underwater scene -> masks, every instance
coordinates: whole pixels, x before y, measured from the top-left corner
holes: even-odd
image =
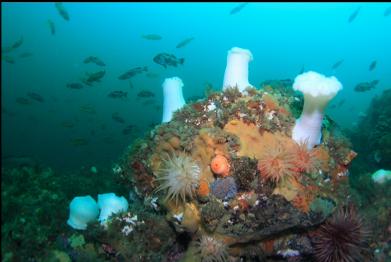
[[[244,262],[248,261],[391,262],[391,3],[254,3],[250,2],[204,3],[189,2],[117,3],[50,2],[44,3],[3,3],[1,7],[1,150],[1,261],[56,262],[85,261]]]

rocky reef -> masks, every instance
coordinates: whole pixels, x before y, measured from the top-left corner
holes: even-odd
[[[235,88],[227,88],[221,92],[212,92],[207,98],[188,104],[174,113],[172,120],[155,127],[148,136],[132,145],[122,158],[117,174],[122,180],[144,203],[143,211],[156,218],[160,216],[161,220],[150,220],[150,226],[156,230],[141,238],[133,237],[145,248],[137,261],[242,261],[311,261],[327,261],[344,249],[345,261],[366,258],[366,231],[361,219],[352,209],[349,193],[349,164],[356,155],[349,142],[331,119],[325,116],[322,123],[322,143],[309,150],[306,143],[297,143],[292,138],[292,130],[303,106],[303,96],[294,92],[290,80],[263,82],[260,89],[248,87],[244,93]],[[334,229],[355,222],[351,238],[335,241],[327,233],[327,226]],[[122,250],[123,241],[109,244],[116,250]],[[322,252],[323,247],[329,247],[329,253]],[[159,247],[159,252],[153,248],[154,243]],[[141,220],[147,224],[147,216]]]
[[[57,235],[66,230],[66,225],[62,222],[68,211],[64,208],[67,204],[66,196],[61,189],[62,186],[61,181],[51,168],[29,167],[26,166],[17,168],[2,168],[2,257],[2,261],[35,261],[34,258],[41,257],[45,254],[47,247],[51,245],[55,240]]]
[[[391,168],[391,102],[391,89],[385,89],[381,95],[374,97],[370,104],[366,113],[361,115],[361,117],[356,129],[356,132],[351,132],[352,141],[357,146],[357,150],[360,154],[359,156],[360,162],[366,162],[370,165],[365,165],[372,170],[382,168],[390,170]]]

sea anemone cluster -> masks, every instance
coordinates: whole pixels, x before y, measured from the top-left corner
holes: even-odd
[[[134,151],[125,158],[138,163],[143,168],[128,171],[125,165],[123,173],[137,190],[140,197],[150,197],[150,192],[165,191],[154,199],[165,197],[159,204],[165,207],[165,219],[172,224],[177,233],[186,233],[189,242],[185,257],[203,261],[241,260],[252,247],[260,247],[258,256],[272,257],[291,254],[309,257],[316,253],[320,261],[336,261],[344,256],[357,257],[350,248],[351,243],[356,247],[362,244],[354,240],[360,232],[361,220],[347,211],[329,219],[333,212],[346,203],[348,185],[347,168],[354,155],[348,145],[334,146],[333,139],[339,141],[334,132],[338,126],[321,126],[326,105],[342,87],[334,77],[328,78],[311,71],[292,81],[278,81],[267,89],[252,88],[248,81],[248,64],[252,57],[250,52],[234,49],[228,56],[223,92],[212,92],[207,97],[176,109],[169,119],[156,127],[144,141],[144,147]],[[294,94],[295,89],[304,93],[304,109],[300,118],[296,119],[303,105],[303,100]],[[277,245],[268,245],[264,248],[265,241],[273,241]],[[314,229],[319,231],[317,237],[313,237]],[[275,90],[274,85],[284,87]],[[328,250],[323,251],[321,244]]]
[[[196,249],[195,253],[200,255],[201,258],[203,262],[222,262],[227,261],[228,255],[227,248],[225,244],[221,241],[213,237],[207,235],[203,235],[196,243]]]
[[[160,181],[160,185],[157,189],[157,191],[163,190],[167,189],[166,200],[170,200],[175,199],[176,203],[180,202],[186,202],[186,197],[193,198],[195,192],[199,185],[200,175],[201,170],[199,166],[193,161],[193,159],[185,155],[175,155],[173,156],[167,155],[162,164],[163,166],[158,172],[158,176],[157,180]]]
[[[353,207],[353,206],[338,209],[333,216],[320,227],[314,240],[315,259],[320,262],[342,262],[361,261],[365,261],[362,254],[365,248],[367,239],[369,235],[368,231],[364,226],[362,220]]]

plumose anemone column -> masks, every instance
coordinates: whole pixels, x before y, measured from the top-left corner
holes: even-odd
[[[311,71],[304,73],[297,76],[293,84],[293,89],[303,92],[304,98],[304,107],[301,116],[297,119],[292,132],[292,138],[299,143],[307,143],[307,148],[311,149],[316,145],[320,144],[321,136],[321,127],[325,108],[326,108],[329,101],[342,89],[342,85],[334,76],[330,77],[327,77],[321,74]]]
[[[162,85],[163,89],[164,102],[163,103],[163,114],[162,123],[169,122],[172,118],[174,112],[179,109],[183,107],[186,103],[183,96],[182,88],[184,84],[183,84],[182,80],[178,77],[174,77],[170,78],[166,78]]]
[[[240,92],[244,91],[247,86],[252,86],[248,80],[248,63],[254,59],[250,50],[244,49],[237,47],[232,47],[228,52],[227,59],[227,63],[225,71],[223,87],[224,91],[227,88],[237,86]]]

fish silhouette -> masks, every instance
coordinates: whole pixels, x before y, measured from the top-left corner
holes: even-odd
[[[353,22],[357,16],[361,8],[361,6],[357,8],[350,16],[348,20],[349,23]]]
[[[237,13],[241,11],[248,3],[246,2],[247,3],[243,3],[237,6],[230,11],[230,15],[236,14]]]

